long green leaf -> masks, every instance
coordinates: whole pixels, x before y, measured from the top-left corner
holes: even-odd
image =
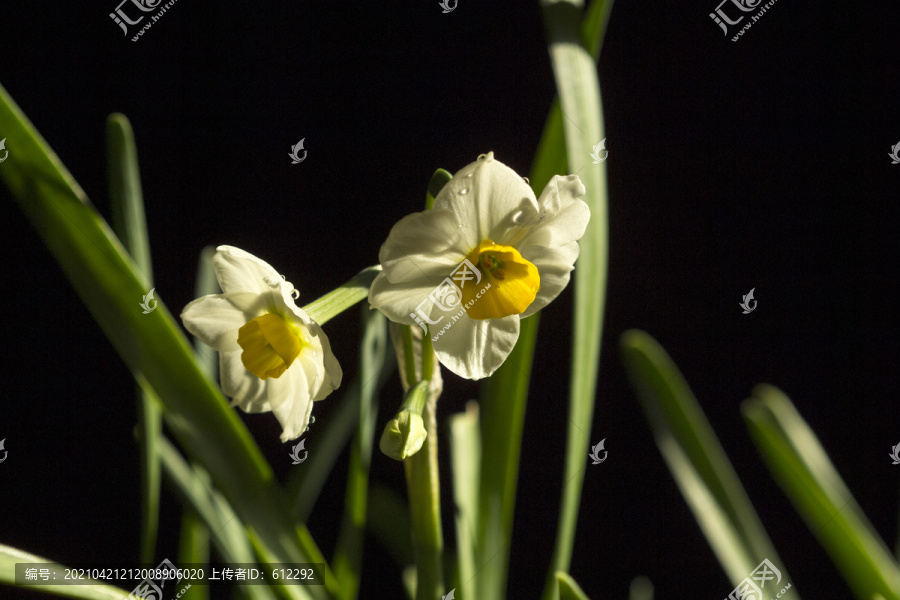
[[[599,83],[595,61],[583,45],[582,3],[577,0],[542,2],[549,43],[549,50],[560,101],[568,170],[580,177],[586,188],[585,201],[591,210],[591,217],[580,243],[580,255],[574,275],[574,309],[569,421],[565,471],[556,541],[543,595],[545,600],[558,598],[556,571],[568,571],[570,565],[584,476],[585,451],[590,445],[590,428],[584,425],[592,423],[600,355],[608,262],[608,203],[605,162],[596,164],[590,159],[593,146],[605,138]],[[605,26],[598,29],[601,36]],[[593,15],[605,14],[595,11]]]
[[[735,585],[750,574],[767,557],[787,576],[775,549],[711,426],[681,373],[664,349],[647,333],[630,329],[621,336],[622,355],[630,379],[653,431],[658,447],[683,495],[728,577]]]
[[[742,404],[742,412],[753,439],[773,475],[811,530],[820,541],[859,600],[870,600],[878,595],[887,600],[900,600],[900,570],[886,545],[880,538],[829,459],[816,436],[785,394],[773,386],[761,384],[754,388],[753,397]]]
[[[0,174],[29,221],[43,240],[94,317],[133,373],[143,375],[165,405],[165,418],[171,430],[190,455],[210,471],[217,488],[223,492],[246,525],[256,533],[263,548],[280,562],[315,562],[304,558],[321,554],[301,531],[291,536],[294,527],[271,470],[244,425],[216,387],[198,370],[187,341],[161,299],[154,311],[143,315],[138,303],[148,289],[147,282],[99,214],[91,206],[85,194],[4,89],[0,87],[0,128],[17,147],[0,166]],[[327,567],[321,570],[326,589],[335,590],[336,583]],[[322,587],[310,588],[316,596],[324,596]]]
[[[32,590],[62,596],[87,600],[123,600],[129,597],[129,592],[113,586],[105,584],[75,585],[44,585],[22,586]],[[15,563],[49,563],[55,572],[61,572],[66,567],[42,557],[28,553],[12,547],[0,544],[0,583],[15,585]]]
[[[559,571],[555,575],[560,600],[589,600],[588,596],[586,595],[574,579],[567,573]]]
[[[227,563],[256,563],[251,545],[245,533],[241,522],[221,495],[210,486],[208,476],[202,468],[191,467],[168,440],[161,438],[159,445],[159,455],[167,476],[172,483],[176,492],[206,526],[218,551]],[[257,585],[241,586],[246,596],[258,600],[272,600],[274,596],[268,587]],[[208,586],[191,586],[200,588],[208,591]],[[208,556],[208,548],[202,548],[205,552]],[[300,598],[309,598],[301,593]]]
[[[114,231],[125,246],[139,270],[152,287],[153,277],[149,238],[147,230],[136,148],[132,127],[124,114],[112,114],[107,120],[108,169],[110,194]],[[142,514],[141,561],[148,563],[154,560],[158,526],[161,472],[157,451],[158,439],[162,431],[162,408],[139,386],[138,434],[142,479]]]
[[[455,503],[456,538],[459,575],[457,588],[462,598],[477,598],[475,575],[477,571],[477,562],[478,502],[479,472],[481,457],[481,443],[478,426],[478,404],[471,400],[466,406],[466,411],[450,417],[449,422],[453,479],[453,495]]]
[[[377,381],[389,347],[386,320],[382,313],[364,306],[362,310],[363,330],[360,353],[359,381],[367,383],[362,385],[359,406],[359,426],[352,446],[345,498],[344,516],[332,563],[335,574],[341,584],[341,600],[352,600],[357,597],[362,563],[363,543],[367,512],[369,471],[371,460],[374,435],[378,412]]]

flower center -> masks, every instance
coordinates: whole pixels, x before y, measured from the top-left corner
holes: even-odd
[[[482,279],[477,285],[473,280],[462,287],[463,305],[471,319],[501,318],[523,312],[532,304],[540,287],[540,279],[537,267],[526,259],[513,247],[499,245],[490,240],[484,240],[466,257],[482,274]]]
[[[237,342],[242,347],[241,361],[248,370],[261,379],[279,378],[299,355],[305,344],[295,329],[280,314],[268,313],[248,322],[239,329]]]

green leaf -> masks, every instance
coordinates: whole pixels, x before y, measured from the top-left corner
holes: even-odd
[[[332,563],[336,578],[340,581],[341,600],[354,600],[358,593],[362,563],[364,535],[367,513],[369,472],[371,461],[374,435],[378,412],[377,383],[380,371],[385,362],[388,346],[386,319],[382,313],[363,306],[362,311],[363,331],[360,352],[359,382],[366,382],[361,388],[359,407],[359,425],[351,450],[344,510],[344,516]]]
[[[191,466],[184,460],[172,444],[163,437],[160,441],[159,453],[166,475],[186,507],[191,509],[204,525],[207,535],[201,537],[201,544],[204,537],[208,540],[210,531],[216,548],[227,563],[252,563],[256,562],[253,550],[239,518],[221,495],[211,487],[208,474],[201,467]],[[243,587],[245,595],[256,600],[272,600],[274,596],[267,586],[249,585]],[[200,554],[205,554],[208,560],[208,546],[191,549],[184,547],[188,540],[182,538],[182,552],[194,554],[196,562],[206,562]],[[191,586],[202,589],[208,591],[208,586]],[[302,594],[301,598],[309,598]]]
[[[549,49],[559,97],[566,152],[567,170],[579,176],[587,190],[584,199],[592,214],[580,243],[580,252],[574,275],[574,308],[569,420],[564,481],[556,540],[543,595],[545,600],[557,598],[556,571],[567,571],[570,565],[584,476],[585,452],[590,446],[590,429],[581,426],[592,422],[599,365],[608,263],[607,181],[605,161],[595,165],[591,159],[592,147],[605,138],[601,97],[595,60],[582,45],[583,29],[588,28],[588,35],[602,36],[606,24],[582,23],[582,3],[573,0],[542,3],[548,33]],[[553,136],[559,127],[552,114],[544,135]],[[608,15],[608,10],[596,10],[588,15],[596,21]]]
[[[681,373],[664,349],[647,333],[630,329],[621,336],[622,355],[630,379],[653,431],[657,445],[684,497],[729,579],[735,586],[767,558],[787,577],[786,572],[760,520],[711,426]]]
[[[453,415],[449,419],[453,481],[453,494],[455,505],[456,538],[459,573],[457,588],[462,598],[477,598],[476,585],[477,562],[478,502],[479,476],[481,456],[481,443],[478,426],[478,403],[471,401],[467,403],[465,412]]]
[[[107,584],[92,584],[88,585],[37,585],[19,586],[31,590],[62,596],[87,600],[123,600],[128,598],[129,592]],[[47,568],[59,573],[64,573],[65,566],[42,557],[25,552],[12,547],[0,544],[0,582],[15,586],[15,563],[48,563]]]
[[[368,508],[370,517],[367,523],[368,530],[380,543],[400,568],[412,563],[413,557],[412,542],[409,534],[411,530],[410,513],[408,505],[403,497],[398,493],[382,485],[374,484],[370,487]]]
[[[785,394],[773,386],[761,384],[754,388],[752,398],[743,403],[742,412],[752,437],[772,474],[847,581],[857,598],[868,600],[880,594],[885,600],[900,600],[900,569],[885,544],[880,538],[834,467],[814,433]]]
[[[439,168],[434,173],[427,187],[426,200],[426,209],[430,209],[433,207],[435,199],[443,187],[452,179],[452,175],[448,171]]]
[[[152,263],[144,209],[136,147],[132,128],[127,118],[121,114],[112,114],[107,121],[108,172],[114,231],[125,246],[134,261],[137,268],[147,280],[149,285],[153,285]],[[140,453],[142,490],[141,496],[142,512],[141,561],[149,564],[154,559],[158,528],[161,472],[157,451],[157,443],[162,431],[162,407],[151,399],[152,394],[144,391],[139,385],[138,394],[139,398],[137,435]]]
[[[572,577],[566,573],[561,571],[556,571],[555,576],[558,588],[558,593],[560,600],[590,600]]]
[[[131,371],[146,378],[164,405],[166,422],[187,453],[208,469],[217,488],[222,491],[246,525],[257,534],[263,549],[280,562],[325,562],[305,559],[321,555],[304,529],[295,530],[271,470],[239,417],[214,385],[198,369],[187,341],[161,299],[153,312],[143,315],[139,305],[148,283],[100,215],[93,209],[84,193],[4,89],[0,87],[0,129],[16,142],[16,152],[0,165],[0,174],[24,213],[56,259],[73,286]],[[309,587],[314,596],[323,598],[325,590],[334,591],[336,583],[327,567],[321,570],[326,589]]]

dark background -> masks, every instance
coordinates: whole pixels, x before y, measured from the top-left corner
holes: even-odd
[[[717,1],[644,3],[617,0],[599,66],[606,123],[610,203],[610,272],[600,381],[591,440],[607,439],[608,461],[587,470],[572,573],[592,598],[625,598],[632,577],[649,575],[659,598],[723,598],[732,589],[673,482],[626,380],[618,353],[618,336],[631,326],[647,330],[666,347],[692,384],[803,598],[847,598],[849,590],[758,458],[739,413],[739,404],[761,380],[782,387],[808,421],[879,533],[892,548],[897,537],[899,472],[887,455],[900,438],[897,386],[897,186],[900,170],[887,155],[900,136],[897,36],[900,5],[892,1],[833,4],[780,0],[735,44],[709,17]],[[455,12],[443,15],[437,1],[329,3],[308,1],[224,3],[180,0],[135,43],[108,16],[117,2],[56,3],[7,1],[0,6],[0,80],[107,218],[104,122],[116,110],[129,116],[137,138],[158,295],[174,313],[192,299],[197,256],[203,245],[230,243],[268,260],[300,288],[302,306],[372,263],[393,222],[422,207],[426,182],[437,166],[456,171],[485,151],[526,175],[555,91],[537,2],[460,2]],[[138,561],[139,469],[133,430],[136,417],[132,378],[5,189],[0,192],[4,377],[0,432],[10,455],[0,467],[0,542],[65,563]],[[552,549],[565,445],[571,293],[569,288],[543,314],[525,428],[508,597],[538,598]],[[327,556],[331,554],[343,497],[345,454],[308,526]],[[399,571],[369,538],[361,598],[399,597]],[[292,468],[273,415],[243,416],[279,477]],[[325,326],[349,381],[356,371],[357,310]],[[446,371],[439,418],[459,411],[478,388]],[[165,491],[158,559],[176,555],[179,504]],[[371,477],[403,492],[402,467],[375,451]],[[399,385],[392,379],[382,400],[378,431],[399,403]],[[453,545],[449,478],[443,480],[446,544]],[[754,287],[759,308],[744,316],[737,304]],[[293,166],[286,154],[305,137],[306,161]],[[327,399],[314,410],[321,424],[333,406]],[[0,587],[0,597],[38,596]],[[306,446],[315,448],[315,425]]]

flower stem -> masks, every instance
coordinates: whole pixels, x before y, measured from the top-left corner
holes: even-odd
[[[412,523],[414,553],[417,569],[416,600],[435,600],[445,593],[442,572],[443,537],[440,516],[440,487],[438,465],[438,445],[436,417],[437,396],[429,393],[422,415],[427,435],[423,449],[404,461]],[[422,369],[423,379],[430,379],[433,372],[435,357],[428,332],[422,337]],[[408,369],[407,373],[415,373],[415,369]],[[408,332],[411,327],[404,327]]]

